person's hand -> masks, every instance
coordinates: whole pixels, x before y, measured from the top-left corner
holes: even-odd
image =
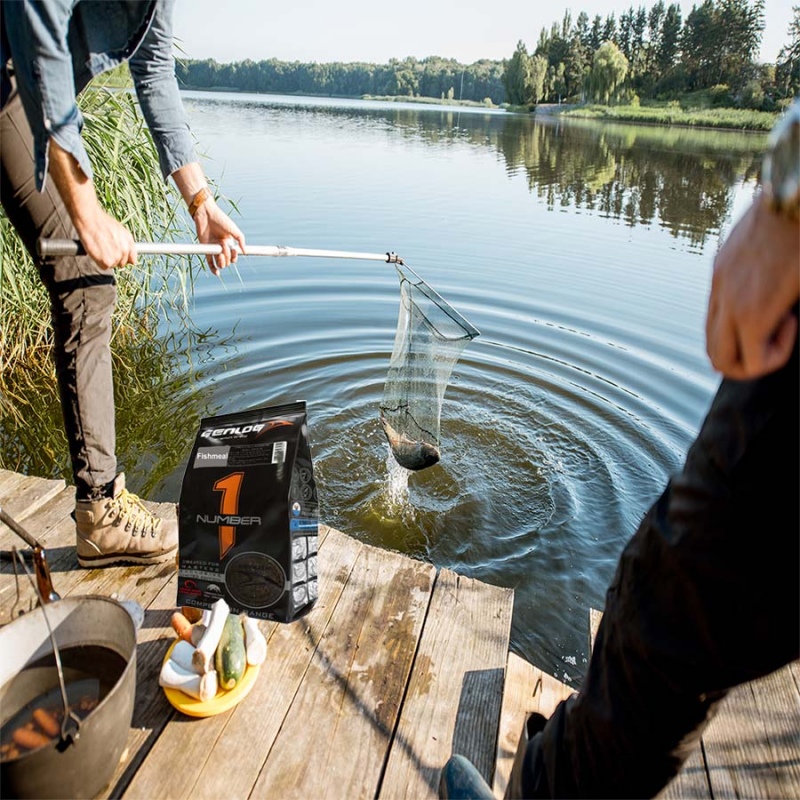
[[[716,256],[706,322],[706,347],[712,366],[726,377],[734,379],[753,379],[775,371],[785,364],[791,354],[797,336],[798,320],[792,310],[800,296],[800,224],[774,212],[760,195],[732,230]]]
[[[103,269],[125,266],[135,265],[137,261],[137,251],[133,236],[127,228],[98,206],[87,215],[78,215],[74,222],[80,239],[87,254]]]
[[[134,240],[129,230],[106,212],[99,204],[93,183],[80,169],[74,157],[57,143],[54,139],[50,139],[50,151],[49,171],[86,252],[103,269],[136,264],[137,254]]]
[[[245,254],[245,236],[238,227],[219,207],[213,199],[209,198],[199,207],[194,217],[198,240],[203,243],[220,244],[223,252],[215,256],[207,255],[207,262],[213,274],[218,275],[222,269],[236,261],[239,253]],[[231,239],[236,242],[237,248],[231,246]]]

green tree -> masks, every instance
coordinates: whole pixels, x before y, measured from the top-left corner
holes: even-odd
[[[655,55],[656,69],[661,78],[677,63],[682,25],[682,17],[679,3],[671,3],[666,10]]]
[[[547,93],[554,101],[561,103],[567,94],[567,88],[565,62],[562,62],[557,65],[548,66],[546,83]]]
[[[603,23],[600,15],[596,15],[593,20],[588,43],[591,52],[595,52],[603,42]]]
[[[584,47],[589,47],[590,39],[590,32],[588,15],[585,11],[581,11],[578,17],[575,25],[574,34]]]
[[[615,15],[612,13],[606,17],[603,27],[602,40],[605,42],[612,42],[616,43],[617,37],[617,24]]]
[[[755,65],[764,29],[764,10],[765,0],[755,0],[751,5],[749,0],[720,0],[718,11],[718,20],[722,25],[725,32],[720,60],[724,76],[732,86],[752,76],[752,69]],[[739,75],[739,82],[732,77]]]
[[[593,62],[588,79],[588,95],[593,101],[606,104],[612,102],[627,76],[629,66],[626,58],[617,45],[612,42],[605,42],[594,54]]]
[[[530,57],[523,41],[519,39],[515,52],[507,63],[503,76],[503,82],[507,102],[513,105],[521,105],[526,103],[526,88],[530,80]]]
[[[542,101],[545,97],[545,88],[548,69],[548,62],[546,58],[540,55],[534,55],[530,60],[530,66],[528,82],[526,86],[526,103],[533,106]]]
[[[630,60],[632,55],[632,29],[635,10],[631,7],[620,15],[619,24],[619,29],[617,39],[617,43],[624,55]]]
[[[779,52],[776,63],[775,79],[776,85],[782,97],[792,97],[800,94],[800,6],[792,6],[793,18],[789,25],[788,32],[789,41]]]
[[[590,54],[578,35],[572,41],[564,63],[565,71],[564,77],[566,86],[565,91],[567,97],[581,96],[590,65]]]
[[[635,14],[632,24],[632,28],[631,47],[632,53],[629,61],[632,73],[636,76],[641,75],[646,68],[646,56],[647,46],[645,34],[647,27],[647,13],[644,7],[640,7]]]
[[[701,89],[720,84],[727,84],[738,90],[751,78],[763,30],[764,0],[755,0],[752,5],[746,0],[704,0],[701,6],[693,8],[686,20],[681,37],[682,61],[689,77],[689,88]]]
[[[663,0],[660,0],[651,7],[648,17],[648,30],[649,42],[651,53],[651,61],[660,48],[663,31],[663,25],[666,14],[666,7]]]

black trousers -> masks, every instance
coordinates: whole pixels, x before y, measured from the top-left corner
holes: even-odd
[[[716,705],[732,687],[767,674],[800,657],[800,415],[797,345],[788,364],[776,373],[754,381],[723,381],[680,473],[671,480],[624,549],[606,597],[606,607],[581,691],[559,706],[543,730],[528,743],[521,775],[521,792],[524,797],[595,798],[653,797],[675,776],[699,738]]]
[[[48,180],[45,191],[40,193],[35,188],[33,138],[19,97],[15,91],[0,113],[0,200],[7,216],[32,256],[50,296],[55,362],[66,435],[68,440],[75,484],[81,490],[104,486],[115,478],[117,470],[115,451],[115,414],[110,344],[112,315],[116,299],[116,286],[113,270],[102,270],[89,256],[41,260],[37,253],[38,237],[76,238],[77,234],[52,179]]]

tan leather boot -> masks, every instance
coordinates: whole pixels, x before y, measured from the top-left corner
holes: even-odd
[[[114,481],[113,496],[94,501],[90,500],[76,501],[75,517],[76,523],[78,561],[81,566],[91,568],[123,563],[144,564],[161,563],[175,558],[178,544],[178,520],[162,520],[149,512],[138,497],[126,490],[124,473],[120,473]]]

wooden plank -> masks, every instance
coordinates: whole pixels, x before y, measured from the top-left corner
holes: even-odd
[[[590,607],[589,616],[589,652],[592,652],[599,627],[603,615],[601,611],[591,608]]]
[[[497,750],[497,760],[494,779],[493,792],[498,800],[504,797],[519,742],[527,715],[535,712],[549,718],[558,704],[573,694],[574,690],[510,651],[508,658],[506,673]]]
[[[164,655],[175,636],[170,623],[171,614],[175,609],[177,589],[177,571],[170,578],[145,610],[145,620],[137,635],[136,700],[126,747],[109,785],[99,798],[119,797],[145,758],[169,720],[177,713],[168,702],[157,682]]]
[[[25,476],[19,473],[7,470],[0,470],[0,505],[12,497],[15,489],[23,484]]]
[[[699,743],[684,763],[679,773],[657,796],[658,800],[710,800],[712,796],[702,743]]]
[[[306,674],[252,793],[255,797],[306,798],[310,797],[371,798],[376,795],[433,587],[436,569],[431,565],[373,547],[363,547],[333,616],[316,648]]]
[[[765,732],[763,721],[759,718],[751,684],[746,684],[731,691],[723,702],[717,714],[704,733],[703,740],[705,748],[712,793],[715,798],[778,798],[779,783],[771,769],[764,770],[764,761],[769,759],[769,753],[764,744]]]
[[[67,483],[62,479],[57,480],[41,478],[34,476],[20,476],[21,480],[12,483],[10,488],[4,490],[0,487],[0,507],[19,524],[65,489]],[[4,530],[6,526],[0,523],[0,530]]]
[[[459,753],[470,759],[492,785],[513,601],[513,590],[490,586],[443,569],[439,573],[408,690],[380,792],[382,798],[422,798],[438,796],[438,781],[442,767],[452,754]]]
[[[22,527],[48,550],[49,548],[48,535],[56,525],[66,520],[74,509],[74,487],[66,487],[25,518]],[[13,547],[28,548],[20,537],[0,522],[0,549],[9,549]]]
[[[778,799],[796,797],[800,778],[798,771],[800,711],[796,684],[789,669],[785,668],[769,678],[740,686],[730,692],[703,736],[712,791],[714,798],[738,797]]]
[[[303,679],[316,647],[336,606],[363,545],[331,528],[320,550],[320,598],[308,616],[289,625],[273,625],[271,634],[267,626],[263,628],[269,637],[267,658],[249,695],[233,711],[206,719],[192,719],[177,713],[168,723],[124,793],[124,798],[247,797]],[[176,760],[175,753],[195,755]],[[232,725],[231,732],[223,735],[228,725]],[[217,788],[211,791],[209,781]]]
[[[755,682],[753,687],[755,700],[766,729],[767,742],[776,771],[783,797],[797,797],[800,780],[800,689],[795,680],[791,667],[787,666]]]

